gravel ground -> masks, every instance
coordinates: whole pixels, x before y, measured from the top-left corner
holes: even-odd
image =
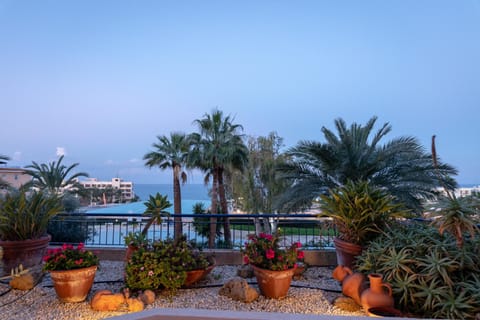
[[[217,295],[222,283],[236,275],[238,266],[218,266],[198,285],[206,288],[181,289],[173,299],[159,295],[153,305],[149,305],[146,309],[157,308],[193,308],[219,310],[252,311],[310,314],[365,316],[362,311],[348,312],[333,306],[332,302],[342,293],[306,288],[305,287],[341,290],[340,286],[331,276],[332,268],[312,267],[307,269],[303,275],[293,281],[287,297],[281,300],[267,299],[262,296],[252,303],[244,303],[232,300],[228,297]],[[8,284],[0,282],[0,319],[65,319],[104,319],[114,316],[124,314],[123,312],[103,312],[95,311],[90,308],[89,302],[94,292],[103,289],[120,292],[123,286],[122,282],[124,263],[117,261],[102,261],[95,278],[95,283],[90,294],[85,302],[79,303],[62,303],[57,299],[49,275],[45,275],[41,282],[33,289],[28,291],[10,290]],[[249,282],[255,282],[253,277]],[[253,287],[258,288],[254,283]]]

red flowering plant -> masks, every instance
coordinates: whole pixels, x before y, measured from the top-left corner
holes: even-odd
[[[296,263],[304,259],[304,252],[300,250],[301,243],[299,242],[294,243],[288,247],[281,248],[279,244],[279,234],[272,235],[272,234],[261,233],[258,235],[252,234],[248,236],[248,240],[245,244],[245,248],[242,251],[244,258],[244,263],[253,265],[260,268],[275,271],[285,270],[298,267]]]
[[[63,244],[63,246],[59,248],[51,249],[47,250],[47,254],[43,258],[44,263],[43,270],[46,271],[59,271],[77,269],[95,266],[99,264],[99,260],[97,256],[91,251],[85,249],[83,243],[80,243],[76,248],[72,245],[68,244]]]

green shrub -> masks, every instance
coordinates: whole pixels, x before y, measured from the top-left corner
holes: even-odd
[[[156,241],[151,245],[141,248],[132,255],[126,266],[126,286],[131,289],[138,290],[153,289],[151,290],[165,289],[172,294],[185,283],[186,276],[186,272],[191,270],[204,269],[210,265],[210,263],[205,255],[195,247],[194,243],[186,241],[185,237],[181,237],[177,242],[172,239],[168,239],[164,241]]]
[[[480,237],[467,237],[462,248],[457,247],[455,238],[450,234],[445,233],[440,235],[438,230],[424,223],[418,222],[413,222],[408,224],[396,225],[372,242],[359,258],[358,265],[359,271],[366,273],[381,273],[386,281],[392,285],[394,297],[397,307],[406,312],[412,313],[418,316],[432,318],[473,319],[480,310],[480,247]]]

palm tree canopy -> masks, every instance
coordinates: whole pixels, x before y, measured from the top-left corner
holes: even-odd
[[[53,161],[47,164],[39,164],[33,161],[31,165],[25,167],[29,169],[25,171],[33,177],[33,186],[43,190],[47,190],[52,193],[59,193],[62,188],[76,186],[78,185],[77,179],[80,177],[88,177],[88,174],[84,172],[80,172],[71,174],[72,170],[76,168],[80,163],[75,163],[67,167],[61,163],[64,157],[63,155],[59,157],[58,161]]]
[[[8,156],[0,155],[0,164],[6,164],[10,159]]]
[[[164,170],[169,168],[181,170],[182,165],[186,162],[188,156],[190,145],[189,139],[184,133],[176,132],[172,132],[169,137],[164,135],[162,136],[157,136],[157,142],[152,145],[154,150],[144,155],[143,160],[146,160],[145,165],[151,168],[157,166],[161,169]],[[181,174],[180,178],[184,183],[187,177],[186,174]]]
[[[212,169],[223,168],[227,165],[232,165],[232,167],[239,170],[243,170],[245,164],[248,160],[248,149],[243,140],[243,135],[239,133],[244,127],[233,123],[234,119],[229,116],[224,116],[222,111],[216,109],[210,114],[205,114],[204,118],[195,120],[194,123],[198,126],[199,132],[191,134],[190,138],[194,146],[190,159],[191,165],[204,171],[207,175],[212,173]]]
[[[414,137],[402,137],[394,139],[384,144],[379,143],[391,130],[391,126],[386,122],[372,137],[372,132],[377,119],[373,117],[363,126],[354,122],[349,128],[343,119],[335,119],[336,134],[323,126],[322,131],[326,142],[302,141],[287,151],[287,161],[278,167],[281,177],[291,186],[278,200],[277,207],[286,210],[294,210],[309,207],[313,199],[322,194],[326,194],[330,188],[341,186],[348,181],[367,181],[376,187],[385,189],[409,208],[415,210],[420,210],[422,199],[431,199],[436,196],[435,187],[447,182],[450,188],[455,188],[455,180],[444,178],[457,174],[456,169],[446,164],[439,163],[437,168],[433,165],[432,156],[428,154]]]

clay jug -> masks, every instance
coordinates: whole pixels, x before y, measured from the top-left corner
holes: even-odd
[[[361,305],[361,294],[366,288],[366,279],[364,275],[357,272],[353,272],[350,268],[345,266],[339,265],[334,269],[333,274],[333,278],[341,282],[342,284],[342,293],[347,296],[352,298],[357,304]]]
[[[371,274],[367,277],[369,277],[370,283],[370,287],[362,292],[361,297],[361,304],[365,311],[369,310],[370,308],[385,307],[394,307],[394,300],[392,296],[392,289],[390,285],[382,281],[382,274]]]

